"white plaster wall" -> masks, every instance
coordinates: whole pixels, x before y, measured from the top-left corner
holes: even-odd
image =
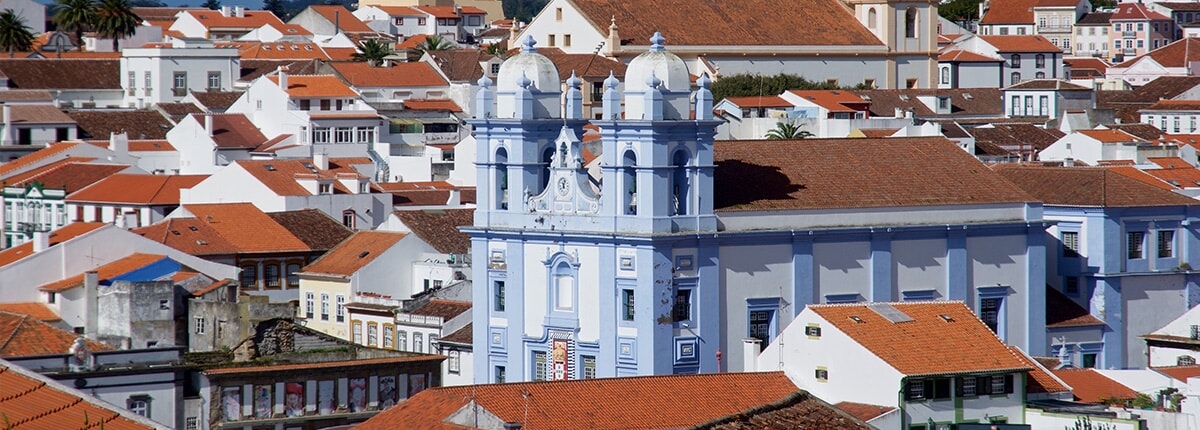
[[[593,247],[567,246],[563,250],[567,254],[578,254],[579,272],[576,281],[577,306],[580,328],[578,342],[597,342],[599,338],[599,308],[590,304],[600,303],[599,278],[599,250]],[[525,288],[525,324],[527,336],[539,338],[543,335],[541,331],[543,320],[548,311],[549,302],[547,280],[548,272],[540,256],[544,256],[558,251],[557,247],[552,248],[545,244],[525,244],[523,252],[528,258],[524,258]]]
[[[825,296],[831,294],[841,294],[858,293],[868,300],[871,282],[870,267],[870,244],[866,242],[841,242],[839,243],[818,243],[813,245],[814,264],[816,268],[815,290],[818,300],[824,301]]]
[[[528,36],[532,36],[537,42],[537,47],[557,47],[567,53],[580,54],[590,54],[608,36],[608,22],[596,23],[603,28],[597,29],[566,0],[553,0],[542,9],[520,33],[519,40],[523,41]],[[640,35],[619,33],[620,37],[625,39],[632,38],[636,40],[648,40],[652,35]],[[572,38],[571,46],[563,46],[564,34],[570,34]],[[556,45],[550,45],[547,38],[551,34],[556,34]],[[562,8],[562,20],[557,19],[556,10]],[[603,52],[613,47],[605,46]],[[672,43],[668,39],[667,44]]]
[[[160,171],[166,174],[180,174],[181,161],[179,151],[138,151],[129,153],[136,158],[136,164],[139,168],[148,172]]]
[[[459,356],[460,364],[458,373],[451,373],[448,369],[448,359],[442,363],[443,370],[442,381],[443,386],[457,386],[470,385],[474,384],[474,355],[472,349],[459,349]],[[446,346],[442,346],[442,354],[447,355],[448,351]]]
[[[742,339],[749,337],[747,299],[756,298],[780,298],[782,303],[789,303],[793,301],[791,292],[792,278],[791,260],[793,255],[790,245],[755,245],[751,246],[728,246],[719,248],[719,260],[722,267],[720,285],[724,286],[723,291],[724,314],[722,327],[725,344],[721,349],[727,351],[739,351]],[[726,369],[733,371],[745,369],[742,354],[725,354]],[[791,322],[793,310],[785,309],[776,312],[776,328],[781,331]],[[694,250],[682,253],[695,255]],[[682,251],[676,249],[676,255],[680,255]]]
[[[277,195],[243,168],[235,163],[215,172],[208,178],[198,183],[192,188],[180,190],[180,204],[251,202],[262,211],[269,212],[286,210],[285,199]],[[338,215],[336,219],[340,219],[340,210]]]
[[[923,240],[892,241],[891,246],[893,281],[899,292],[911,290],[923,290],[936,289],[939,295],[937,299],[943,299],[947,297],[947,247],[945,239],[927,239]]]
[[[412,262],[421,259],[421,255],[435,250],[415,235],[409,234],[404,237],[365,267],[355,276],[354,285],[354,291],[358,293],[368,292],[391,296],[396,299],[407,299],[421,290],[420,284],[412,283],[410,274]]]

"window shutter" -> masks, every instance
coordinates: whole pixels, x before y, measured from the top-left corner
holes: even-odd
[[[1010,374],[1005,376],[1005,388],[1006,394],[1010,394],[1014,393],[1014,376]]]
[[[954,378],[955,386],[955,397],[963,397],[963,380],[966,378]]]
[[[987,395],[991,394],[991,388],[990,377],[978,377],[976,384],[976,390],[978,394],[983,395]]]
[[[934,385],[933,381],[926,381],[923,385],[924,389],[924,393],[923,397],[926,399],[932,399],[934,394]]]

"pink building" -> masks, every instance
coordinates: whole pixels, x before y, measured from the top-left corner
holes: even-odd
[[[1140,3],[1120,3],[1109,20],[1113,31],[1109,32],[1113,56],[1115,61],[1121,61],[1125,58],[1131,58],[1165,46],[1174,40],[1175,30],[1175,25],[1171,18],[1151,10],[1146,6]]]

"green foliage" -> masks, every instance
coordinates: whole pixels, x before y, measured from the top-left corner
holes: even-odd
[[[205,0],[201,5],[201,7],[213,10],[218,10],[221,6],[220,0]]]
[[[718,102],[727,97],[756,96],[778,95],[789,90],[826,90],[849,89],[862,90],[871,89],[867,84],[861,84],[851,87],[840,87],[836,84],[829,82],[816,82],[808,80],[800,76],[782,73],[774,76],[770,76],[743,74],[724,76],[714,82],[710,88],[714,97],[714,102]]]
[[[373,65],[377,65],[382,63],[386,57],[394,54],[394,50],[388,42],[377,39],[366,39],[360,46],[359,52],[355,52],[351,57],[356,61],[360,61],[367,62]]]
[[[83,47],[82,38],[83,32],[91,28],[95,23],[97,18],[94,0],[56,0],[54,8],[55,10],[52,19],[60,31],[66,31],[73,32],[75,37],[74,42],[77,46]]]
[[[503,58],[506,51],[504,48],[504,46],[498,43],[493,43],[485,47],[481,47],[484,52],[495,57]]]
[[[1178,393],[1180,389],[1174,388],[1166,388],[1158,391],[1158,403],[1162,405],[1166,406],[1167,410],[1179,413],[1184,396]]]
[[[775,128],[767,132],[766,137],[769,140],[790,140],[807,138],[812,136],[812,133],[802,129],[802,125],[797,124],[795,121],[790,120],[788,121],[780,121]]]
[[[34,36],[29,27],[25,25],[22,19],[11,9],[5,9],[0,14],[0,49],[6,50],[9,54],[11,59],[16,51],[27,51],[31,49]]]
[[[979,5],[982,0],[954,0],[950,2],[942,4],[938,6],[938,12],[940,16],[949,20],[955,22],[979,19]]]
[[[1130,402],[1130,406],[1134,408],[1143,409],[1154,409],[1157,407],[1157,403],[1149,395],[1142,393],[1138,393],[1134,399]]]
[[[1084,416],[1077,419],[1073,426],[1066,426],[1064,430],[1115,430],[1116,426],[1110,423],[1093,423],[1088,416]]]
[[[133,35],[142,21],[133,11],[129,0],[103,0],[96,11],[97,15],[95,29],[101,37],[112,39],[113,51],[119,51],[118,44],[120,39]]]
[[[502,9],[505,17],[518,20],[527,23],[546,6],[549,0],[502,0]]]
[[[284,19],[287,15],[287,11],[284,5],[283,0],[265,0],[263,4],[263,10],[271,12],[279,18]]]
[[[426,52],[431,52],[452,50],[456,48],[454,42],[448,41],[437,35],[432,35],[427,37],[424,41],[414,47],[409,56],[409,61],[415,61],[421,57]]]
[[[1110,8],[1115,6],[1115,0],[1089,0],[1092,5],[1093,9],[1102,8]]]

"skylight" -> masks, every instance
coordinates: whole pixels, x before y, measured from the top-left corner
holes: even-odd
[[[884,303],[877,303],[866,306],[871,310],[893,323],[909,322],[914,321],[914,319],[891,305]]]

